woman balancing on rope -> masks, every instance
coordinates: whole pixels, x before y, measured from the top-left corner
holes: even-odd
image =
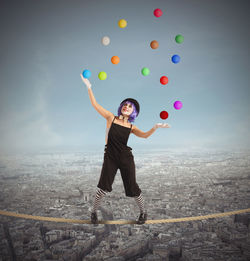
[[[142,131],[135,126],[131,124],[138,115],[140,109],[139,104],[135,99],[129,98],[122,101],[118,109],[118,116],[116,116],[97,103],[91,88],[91,84],[88,79],[84,78],[81,73],[81,77],[88,90],[89,97],[92,105],[97,111],[100,114],[105,118],[107,122],[105,151],[104,156],[104,160],[101,173],[97,187],[95,198],[91,213],[91,222],[94,224],[98,223],[97,213],[96,212],[100,204],[101,199],[108,193],[112,191],[112,186],[117,170],[120,169],[121,175],[125,190],[126,197],[134,197],[135,200],[140,210],[140,214],[138,219],[137,224],[144,224],[147,219],[147,214],[144,208],[144,200],[141,193],[141,190],[136,182],[134,157],[131,151],[133,149],[129,147],[128,148],[127,143],[130,133],[142,138],[148,138],[158,128],[169,128],[169,124],[163,124],[159,123],[154,125],[153,128],[146,132]]]

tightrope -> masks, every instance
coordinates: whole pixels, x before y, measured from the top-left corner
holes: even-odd
[[[188,222],[186,221],[204,220],[214,218],[219,218],[232,215],[250,212],[250,208],[246,209],[244,209],[233,211],[228,212],[211,214],[203,216],[186,217],[182,218],[161,219],[155,220],[148,220],[144,223],[146,224],[152,224],[167,223]],[[58,218],[52,217],[36,216],[30,215],[17,213],[13,212],[5,211],[0,210],[0,215],[14,217],[19,218],[36,220],[43,221],[57,222],[68,223],[89,224],[92,224],[90,220],[82,220],[72,219]],[[99,220],[98,224],[136,224],[136,220]]]

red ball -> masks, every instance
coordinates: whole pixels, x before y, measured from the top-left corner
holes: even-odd
[[[168,82],[168,77],[164,76],[163,75],[160,79],[161,84],[166,85]]]
[[[161,9],[158,8],[154,10],[154,14],[156,17],[160,17],[163,13]]]
[[[166,111],[162,111],[160,114],[160,118],[165,120],[166,119],[168,118],[168,112]]]

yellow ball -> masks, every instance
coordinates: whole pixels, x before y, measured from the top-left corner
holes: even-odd
[[[127,21],[124,19],[120,19],[118,22],[118,26],[121,28],[125,28],[127,25]]]

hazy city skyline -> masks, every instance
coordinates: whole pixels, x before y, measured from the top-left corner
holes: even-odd
[[[187,261],[202,260],[206,261],[237,260],[246,261],[250,259],[249,243],[249,213],[240,214],[204,220],[187,222],[137,225],[104,225],[59,223],[0,216],[0,256],[5,260],[16,258],[16,260],[32,259],[37,260],[67,260],[78,261],[99,260],[103,259],[124,261],[129,259],[138,261],[153,260],[163,260],[175,256],[175,261]],[[136,158],[137,181],[140,185],[145,199],[145,204],[148,214],[148,220],[153,220],[200,216],[249,208],[250,153],[229,152],[219,153],[203,153],[199,152],[186,154],[177,152],[140,153]],[[70,219],[90,220],[90,212],[97,181],[101,170],[101,153],[94,155],[87,153],[47,153],[35,155],[9,156],[0,158],[0,175],[1,179],[0,188],[0,209],[13,212],[36,216],[55,217]],[[113,190],[104,198],[98,211],[99,220],[135,220],[139,213],[139,209],[133,199],[126,197],[121,176],[118,170],[113,186]]]

